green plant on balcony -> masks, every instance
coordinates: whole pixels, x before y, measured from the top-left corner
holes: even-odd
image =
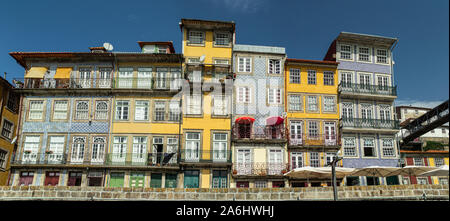
[[[425,146],[423,148],[424,151],[433,150],[443,150],[444,145],[442,143],[433,141],[427,141]]]

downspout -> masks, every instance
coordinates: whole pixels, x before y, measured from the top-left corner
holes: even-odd
[[[396,45],[397,45],[398,41],[398,39],[397,38],[395,42],[390,49],[390,61],[391,59],[390,65],[392,80],[394,82],[395,82],[394,78],[393,61],[392,51],[394,50]],[[397,146],[397,154],[399,158],[399,165],[401,166],[400,146],[400,139],[397,132],[396,136]],[[397,116],[395,112],[394,115],[395,116]],[[401,127],[400,130],[401,132]]]

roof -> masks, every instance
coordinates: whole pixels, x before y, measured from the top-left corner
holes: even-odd
[[[306,64],[312,64],[327,65],[331,65],[336,66],[340,63],[338,62],[332,61],[314,60],[298,59],[288,58],[287,60],[286,58],[286,63]]]
[[[216,29],[229,30],[233,32],[235,31],[235,25],[234,21],[224,21],[210,20],[190,19],[182,18],[180,23],[179,23],[181,31],[182,31],[183,27],[193,28],[206,29]]]
[[[285,48],[283,47],[264,46],[253,45],[249,45],[235,44],[233,47],[233,51],[249,52],[264,53],[283,54],[285,54]]]
[[[408,109],[413,109],[426,110],[428,111],[432,109],[432,108],[419,107],[415,106],[396,106],[397,109],[407,108]]]
[[[7,85],[8,88],[11,89],[13,88],[13,85],[7,80],[1,76],[0,77],[0,82],[1,82],[6,85]]]
[[[138,43],[142,50],[143,46],[148,45],[165,45],[169,46],[170,51],[171,53],[175,53],[175,49],[174,48],[173,43],[172,41],[162,42],[150,42],[138,41]]]
[[[374,45],[390,47],[399,39],[395,38],[387,37],[382,36],[365,34],[346,32],[341,32],[336,39],[336,40],[341,41],[359,43],[364,43]]]

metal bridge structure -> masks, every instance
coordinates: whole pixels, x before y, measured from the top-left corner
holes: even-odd
[[[421,116],[415,119],[401,128],[402,134],[401,142],[400,140],[401,145],[405,145],[417,138],[430,131],[444,124],[445,123],[449,122],[449,100],[447,100]]]

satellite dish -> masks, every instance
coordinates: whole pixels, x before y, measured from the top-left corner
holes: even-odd
[[[205,55],[202,55],[199,60],[201,64],[202,63],[203,63],[205,59]]]
[[[17,135],[16,138],[15,136],[11,142],[11,144],[14,144],[16,142],[17,138]]]
[[[109,43],[105,42],[103,45],[104,48],[108,51],[109,51],[113,50],[113,46]]]

